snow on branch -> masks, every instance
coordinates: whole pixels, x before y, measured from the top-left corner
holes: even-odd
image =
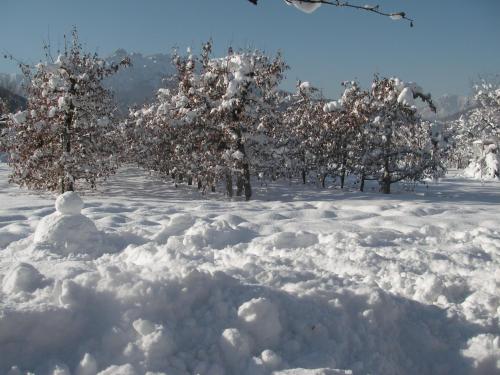
[[[408,17],[405,12],[387,12],[380,10],[379,5],[359,5],[353,4],[347,1],[333,0],[284,0],[288,5],[292,5],[303,11],[307,13],[311,13],[313,12],[322,5],[329,5],[337,7],[351,8],[366,11],[388,17],[394,20],[405,20],[409,22],[412,28],[414,20]],[[248,0],[255,5],[257,6],[258,0]]]

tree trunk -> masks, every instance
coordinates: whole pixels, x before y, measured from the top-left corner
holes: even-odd
[[[384,173],[381,182],[381,187],[382,193],[386,194],[390,194],[391,179],[391,175],[389,169],[389,159],[386,157],[384,161]]]
[[[364,172],[361,176],[360,185],[360,191],[363,192],[364,192],[365,180],[365,176]]]
[[[71,100],[68,113],[66,117],[62,137],[62,145],[63,153],[70,154],[71,150],[71,134],[70,136],[71,129],[71,125],[73,121],[74,113],[74,105]],[[70,179],[66,185],[66,179],[68,174],[66,170],[66,166],[63,166],[63,175],[61,179],[61,192],[64,193],[67,191],[74,191],[74,185],[72,180],[73,178]]]
[[[391,187],[390,177],[388,180],[385,176],[382,181],[381,188],[382,193],[386,194],[390,194],[390,185]]]
[[[301,173],[302,174],[302,178],[303,184],[306,184],[306,172],[304,168]]]
[[[346,170],[347,155],[345,149],[346,149],[346,145],[343,145],[342,148],[343,149],[341,155],[341,176],[340,174],[341,180],[341,189],[343,189],[345,184]]]
[[[188,185],[191,186],[193,185],[193,178],[194,177],[190,176],[188,178]]]
[[[243,180],[244,184],[244,188],[245,200],[247,201],[251,199],[252,193],[250,177],[250,171],[248,163],[243,164],[244,172]]]
[[[238,173],[237,178],[237,183],[236,181],[237,188],[236,195],[238,196],[242,196],[244,188],[244,183],[243,178],[241,174],[242,173]]]
[[[328,173],[327,175],[326,173],[322,175],[321,182],[322,188],[325,188],[326,186],[326,180]]]
[[[340,175],[341,183],[341,189],[343,189],[345,184],[346,170],[343,168],[341,171],[341,177]]]
[[[225,177],[226,179],[226,190],[227,194],[231,199],[233,196],[233,185],[232,176],[230,172],[228,172]]]

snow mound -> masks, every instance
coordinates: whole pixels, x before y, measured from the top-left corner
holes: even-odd
[[[22,292],[31,292],[43,286],[44,278],[40,272],[36,268],[29,264],[25,263],[20,263],[15,266],[7,273],[2,282],[2,291],[7,294]]]
[[[271,235],[264,239],[263,243],[278,249],[295,248],[308,247],[313,245],[317,243],[318,239],[317,235],[312,233],[299,231],[298,233],[292,232],[286,232],[284,231]]]
[[[238,329],[234,328],[230,328],[224,330],[221,335],[220,343],[223,354],[225,359],[229,365],[233,368],[237,369],[241,362],[245,360],[250,356],[252,351],[253,345],[251,338],[246,334]]]
[[[243,324],[252,335],[256,341],[265,347],[269,347],[274,345],[278,341],[282,328],[280,321],[277,307],[270,301],[264,298],[257,298],[244,303],[238,308],[238,316]]]
[[[165,242],[170,236],[178,235],[185,231],[192,226],[196,222],[196,218],[189,214],[175,214],[170,217],[168,224],[163,227],[159,233],[155,236],[154,240],[161,243]]]
[[[35,232],[34,239],[34,244],[42,244],[49,245],[54,251],[63,255],[74,253],[97,255],[101,251],[102,239],[101,234],[98,230],[93,221],[80,213],[83,203],[80,198],[76,193],[71,192],[59,196],[56,201],[56,212],[43,218],[39,223]]]
[[[55,205],[56,209],[60,214],[69,215],[76,215],[80,214],[84,206],[84,204],[82,200],[78,194],[74,192],[70,191],[60,195],[56,200]]]
[[[197,249],[208,247],[215,249],[222,249],[236,244],[249,242],[255,235],[252,231],[244,227],[237,225],[236,226],[223,219],[209,223],[203,222],[193,226],[187,230],[183,240],[183,245],[188,248]]]
[[[467,349],[463,351],[464,355],[473,359],[474,361],[475,374],[482,375],[496,375],[500,374],[500,336],[495,336],[491,334],[481,334],[469,340]]]

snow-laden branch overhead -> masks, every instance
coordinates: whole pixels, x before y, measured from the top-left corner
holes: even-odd
[[[413,20],[407,16],[405,12],[388,12],[382,11],[378,5],[361,5],[353,4],[347,1],[333,0],[284,0],[288,5],[292,5],[301,10],[307,13],[311,13],[318,9],[322,5],[329,5],[337,7],[351,8],[366,11],[388,17],[394,20],[405,20],[409,22],[411,27],[413,27]],[[248,0],[255,5],[257,6],[258,0]]]

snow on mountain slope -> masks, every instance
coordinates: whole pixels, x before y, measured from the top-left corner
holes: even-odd
[[[165,79],[172,75],[175,69],[172,63],[170,55],[160,54],[145,56],[139,53],[127,53],[124,49],[120,49],[106,59],[106,61],[118,63],[126,57],[130,57],[132,65],[119,71],[114,75],[106,79],[105,85],[114,92],[119,107],[122,112],[127,113],[128,106],[141,105],[150,100],[155,96],[158,89],[166,85]]]
[[[47,194],[35,194],[6,184],[7,166],[0,165],[0,373],[21,374],[33,370],[37,375],[214,374],[385,374],[499,374],[500,346],[500,218],[500,183],[485,184],[452,178],[411,193],[397,193],[389,196],[292,185],[281,185],[257,188],[254,202],[230,201],[218,195],[201,196],[194,188],[172,186],[133,168],[123,169],[97,191],[83,196],[85,206],[81,213],[96,223],[100,238],[93,252],[62,253],[50,243],[33,243],[34,232],[41,219],[54,212],[54,198]]]
[[[450,118],[454,116],[470,109],[474,105],[469,97],[456,95],[445,94],[445,95],[432,99],[437,109],[437,114],[431,111],[428,106],[423,106],[420,110],[422,116],[426,119],[440,119],[442,120]]]

